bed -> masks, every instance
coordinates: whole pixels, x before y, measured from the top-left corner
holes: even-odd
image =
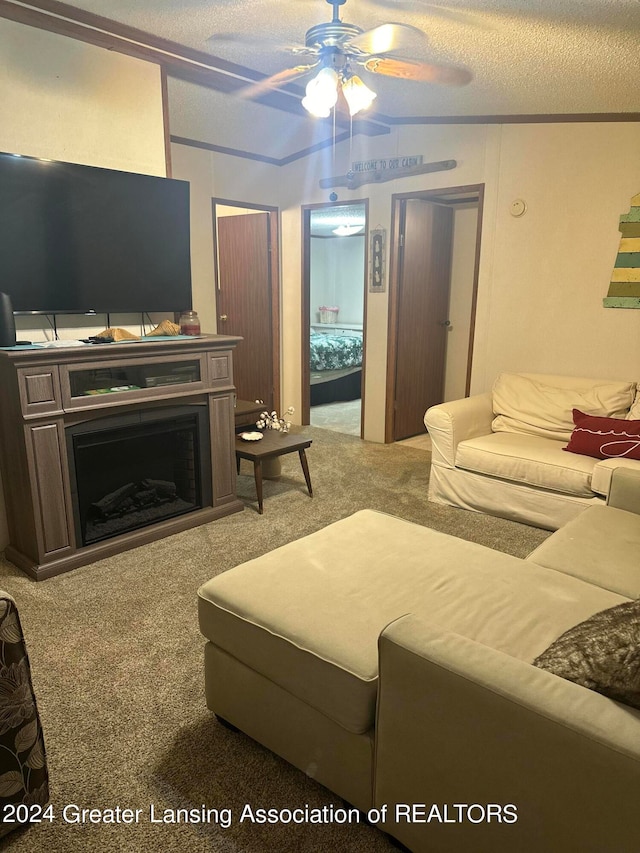
[[[336,330],[336,333],[310,333],[310,402],[312,406],[331,402],[358,399],[361,395],[363,341],[362,332],[349,330]]]

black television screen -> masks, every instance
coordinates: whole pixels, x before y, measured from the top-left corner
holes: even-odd
[[[81,312],[174,312],[191,308],[189,184],[183,181],[0,153],[0,291],[9,294],[14,312],[76,313]]]

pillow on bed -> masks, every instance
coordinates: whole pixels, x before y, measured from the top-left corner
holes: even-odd
[[[533,665],[627,705],[640,709],[640,599],[618,605],[600,612],[562,634],[549,648],[534,660]]]

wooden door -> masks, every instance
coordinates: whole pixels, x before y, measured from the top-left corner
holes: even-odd
[[[398,287],[397,344],[394,414],[394,439],[399,440],[425,432],[423,417],[427,408],[443,401],[452,245],[453,215],[451,208],[418,199],[405,199],[400,208],[401,228]]]
[[[243,339],[234,351],[233,362],[234,381],[238,399],[248,401],[263,400],[270,411],[274,405],[273,346],[270,246],[270,218],[268,212],[242,215],[219,217],[217,221],[218,235],[217,239],[219,276],[217,298],[218,330],[220,334],[240,335]]]

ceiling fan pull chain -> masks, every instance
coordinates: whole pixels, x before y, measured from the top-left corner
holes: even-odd
[[[336,154],[336,107],[334,104],[333,111],[333,133],[332,156],[332,165],[335,170]]]
[[[349,153],[348,172],[351,168],[351,164],[353,161],[352,151],[353,133],[353,117],[350,113],[349,141]]]

